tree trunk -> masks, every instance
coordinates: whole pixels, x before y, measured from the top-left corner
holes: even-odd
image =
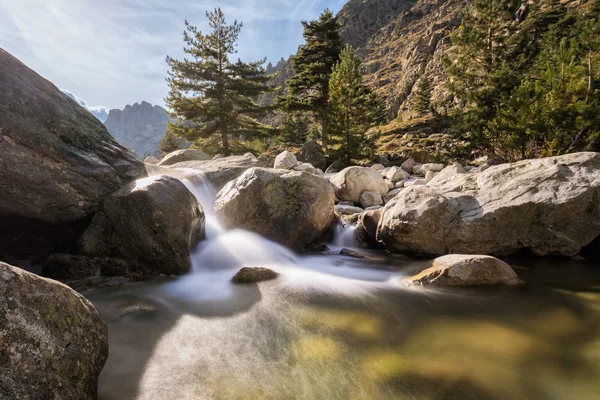
[[[592,51],[590,47],[588,54],[588,86],[587,90],[585,103],[589,105],[590,96],[592,92],[593,88],[593,78],[592,57]]]
[[[322,118],[322,128],[321,137],[322,147],[324,152],[327,153],[328,145],[328,138],[329,130],[327,118]]]
[[[224,151],[225,155],[229,155],[230,154],[228,137],[227,133],[224,131],[222,131],[221,134],[221,138]]]

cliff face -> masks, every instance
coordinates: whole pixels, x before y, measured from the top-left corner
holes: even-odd
[[[459,26],[463,12],[471,0],[408,0],[404,1],[380,0],[352,0],[345,5],[338,16],[343,25],[341,32],[344,41],[357,47],[364,60],[365,74],[365,82],[377,92],[388,104],[390,119],[409,110],[418,81],[423,75],[430,79],[434,88],[432,96],[433,105],[437,108],[443,108],[448,99],[448,93],[445,88],[447,78],[442,65],[443,54],[451,47],[450,35],[453,29]]]
[[[118,142],[134,151],[139,157],[143,158],[149,155],[155,155],[158,151],[158,146],[160,141],[166,132],[166,128],[169,117],[165,109],[159,106],[154,106],[142,100],[141,104],[128,105],[122,110],[114,109],[110,111],[104,125]]]

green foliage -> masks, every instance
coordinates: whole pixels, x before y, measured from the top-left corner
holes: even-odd
[[[310,131],[310,123],[306,114],[299,112],[281,112],[281,119],[279,127],[279,140],[284,146],[289,147],[300,146],[306,142]]]
[[[180,61],[167,56],[167,62],[170,68],[168,82],[171,89],[165,101],[172,111],[173,116],[186,123],[169,125],[169,130],[174,134],[194,142],[197,146],[203,143],[211,148],[204,151],[220,152],[229,154],[235,146],[230,145],[230,139],[245,140],[267,136],[272,130],[257,121],[267,110],[256,104],[255,99],[261,94],[270,90],[267,85],[268,78],[263,67],[264,61],[245,63],[238,59],[235,63],[228,58],[237,52],[236,45],[242,25],[236,21],[231,25],[227,25],[224,15],[220,9],[205,13],[212,31],[208,34],[204,34],[186,21],[184,36],[186,58]]]
[[[418,83],[417,88],[415,95],[414,105],[414,109],[417,113],[420,118],[428,114],[432,111],[431,102],[432,89],[430,81],[427,77],[423,76]]]
[[[321,140],[324,150],[328,147],[329,126],[331,122],[328,102],[329,98],[329,82],[332,68],[339,59],[339,55],[342,48],[342,42],[338,32],[340,25],[336,18],[330,10],[325,10],[320,16],[318,20],[308,22],[302,21],[304,29],[303,36],[306,43],[300,47],[297,53],[292,59],[292,66],[294,74],[287,82],[287,96],[278,98],[278,104],[284,108],[291,111],[310,112],[321,127]]]
[[[385,122],[386,116],[384,103],[368,88],[363,84],[360,66],[360,61],[348,46],[341,53],[339,62],[334,65],[329,83],[329,103],[331,122],[332,144],[334,145],[333,156],[340,159],[348,165],[354,160],[372,156],[374,145],[377,139],[376,135],[370,135],[366,132],[372,127]]]
[[[558,155],[574,151],[595,150],[599,149],[600,119],[600,99],[599,90],[594,86],[600,72],[594,66],[600,46],[600,22],[598,13],[587,13],[575,19],[569,15],[565,16],[570,22],[566,30],[564,18],[551,26],[541,42],[541,50],[531,70],[517,87],[499,103],[497,114],[489,123],[486,132],[497,151],[510,159]]]
[[[161,140],[159,144],[159,149],[162,153],[167,154],[172,152],[183,148],[183,140],[172,132],[171,130],[167,130],[164,136]]]
[[[517,159],[564,154],[573,151],[599,149],[600,95],[596,83],[599,77],[597,60],[600,49],[600,1],[596,1],[590,11],[586,12],[576,8],[567,9],[557,0],[543,0],[533,5],[522,21],[513,21],[514,9],[511,1],[476,0],[471,12],[467,13],[460,28],[452,35],[456,51],[445,60],[452,80],[450,89],[465,107],[456,120],[456,128],[472,132],[471,143],[484,146],[508,159]]]

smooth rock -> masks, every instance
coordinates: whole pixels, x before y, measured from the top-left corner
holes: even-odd
[[[494,257],[479,255],[468,255],[450,254],[433,260],[431,266],[420,273],[407,279],[404,283],[410,286],[428,286],[445,287],[468,286],[497,285],[518,285],[522,283],[512,268],[504,262]]]
[[[392,182],[395,183],[399,181],[404,180],[410,178],[410,174],[406,171],[403,169],[399,167],[390,167],[386,174],[386,178]]]
[[[392,252],[432,255],[442,255],[450,253],[504,255],[527,249],[540,256],[548,255],[573,256],[600,235],[600,154],[588,152],[494,166],[477,174],[458,174],[426,186],[407,188],[385,206],[377,237]]]
[[[0,367],[0,399],[38,399],[91,400],[97,398],[98,377],[108,356],[108,337],[107,328],[90,302],[64,284],[41,277],[4,263],[0,262]]]
[[[336,187],[335,192],[337,197],[341,200],[346,200],[354,202],[356,204],[360,203],[360,195],[365,191],[377,191],[382,196],[388,192],[388,187],[380,173],[367,168],[354,166],[346,168],[333,176],[330,180],[332,184]]]
[[[388,187],[388,190],[390,190],[394,189],[395,186],[393,182],[385,178],[384,179],[384,180]]]
[[[158,164],[160,166],[170,166],[181,162],[192,161],[200,161],[211,160],[210,156],[200,150],[194,149],[180,149],[182,150],[177,150],[166,155]]]
[[[340,201],[338,204],[338,205],[343,206],[349,206],[353,207],[356,205],[353,202],[349,201]]]
[[[87,221],[100,207],[104,198],[129,182],[146,175],[143,163],[129,150],[117,143],[98,119],[52,84],[5,51],[0,48],[0,260],[31,260],[36,264],[52,253],[74,249]]]
[[[376,237],[377,233],[377,229],[382,213],[382,208],[377,210],[366,210],[360,214],[357,221],[357,225],[355,233],[358,242],[363,247],[377,248],[379,245]]]
[[[384,165],[380,164],[375,164],[370,167],[370,169],[371,169],[375,171],[380,171],[384,169],[385,169]]]
[[[428,181],[428,185],[434,186],[458,174],[465,174],[465,169],[459,164],[454,164],[446,167],[440,172],[433,177],[433,178]]]
[[[401,168],[410,174],[414,173],[413,172],[413,168],[416,163],[414,159],[412,158],[408,158],[403,164],[402,162]]]
[[[382,197],[380,193],[376,191],[363,191],[360,196],[360,203],[361,207],[365,209],[369,207],[375,206],[379,206],[383,205],[383,201]]]
[[[292,168],[292,169],[300,172],[305,172],[315,174],[316,172],[316,170],[313,165],[312,165],[308,163],[301,163]]]
[[[344,166],[343,162],[341,160],[337,160],[330,164],[330,165],[325,171],[326,174],[334,174],[340,171]]]
[[[160,161],[157,157],[153,156],[147,156],[144,160],[145,164],[146,163],[157,165]]]
[[[103,271],[106,275],[120,275],[136,277],[145,277],[163,274],[167,275],[174,274],[179,275],[188,272],[190,267],[189,254],[204,234],[205,216],[195,197],[180,180],[168,176],[154,176],[133,182],[106,198],[101,209],[95,216],[82,238],[82,251],[84,255],[95,257],[110,257],[126,261],[130,267],[125,270]]]
[[[412,179],[404,181],[403,187],[405,188],[413,186],[423,186],[427,184],[427,180],[425,179]]]
[[[276,279],[279,275],[279,274],[267,268],[259,267],[242,267],[236,274],[232,279],[232,282],[238,284],[250,283],[254,283]]]
[[[362,213],[364,211],[362,208],[354,206],[337,204],[334,208],[334,211],[339,214],[344,215],[350,215]]]
[[[326,168],[326,160],[325,155],[322,148],[320,144],[314,141],[304,143],[296,155],[296,159],[301,162],[310,164],[317,168],[322,170]]]
[[[274,164],[274,169],[281,169],[288,170],[293,168],[298,165],[298,161],[294,155],[288,151],[284,151],[278,155],[275,159]]]
[[[404,188],[398,188],[390,191],[385,195],[384,195],[383,199],[384,203],[388,203],[390,201],[400,193],[403,189]]]
[[[436,172],[440,172],[444,169],[444,165],[443,164],[433,163],[428,163],[426,164],[417,164],[413,166],[413,174],[421,176],[425,176],[428,171]]]
[[[259,161],[253,157],[241,156],[229,156],[207,161],[191,161],[174,164],[169,168],[186,169],[193,169],[204,173],[206,177],[212,184],[217,191],[224,187],[226,183],[237,178],[249,169],[258,166]]]
[[[226,229],[239,228],[258,233],[269,239],[296,250],[301,250],[321,236],[334,220],[334,206],[335,198],[333,189],[327,181],[315,175],[293,171],[252,168],[237,179],[227,184],[218,194],[215,203],[215,213]]]

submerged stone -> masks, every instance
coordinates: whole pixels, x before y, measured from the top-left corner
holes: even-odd
[[[237,274],[232,278],[232,282],[237,284],[246,283],[253,283],[265,281],[270,280],[277,278],[279,274],[267,268],[259,267],[244,267],[239,270]]]
[[[434,259],[430,267],[418,274],[407,279],[405,282],[408,286],[439,286],[443,287],[464,286],[499,285],[518,285],[522,283],[512,268],[506,263],[494,257],[478,255],[464,255],[452,254]]]

